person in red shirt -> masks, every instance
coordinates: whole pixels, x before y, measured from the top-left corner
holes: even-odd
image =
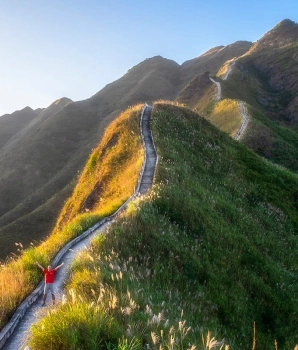
[[[44,306],[46,301],[48,291],[49,292],[51,292],[53,305],[55,304],[54,283],[55,277],[55,273],[58,269],[64,265],[64,262],[63,262],[55,268],[52,268],[52,266],[50,264],[47,269],[46,269],[37,262],[36,263],[36,264],[42,271],[45,277],[45,281],[43,298],[43,302],[42,306]]]

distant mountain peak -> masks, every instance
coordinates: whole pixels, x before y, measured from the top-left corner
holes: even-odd
[[[298,26],[298,24],[295,22],[289,19],[285,19],[283,20],[275,26],[275,28],[280,27],[289,27]]]
[[[13,115],[22,115],[30,113],[38,113],[34,111],[31,107],[27,106],[19,110],[14,111],[13,113],[9,113],[8,115],[8,113],[3,115],[3,118],[5,115],[5,117]],[[0,117],[2,117],[1,115]]]
[[[27,106],[21,110],[24,111],[33,111],[33,109],[31,107]]]
[[[284,47],[288,45],[292,45],[298,42],[298,25],[296,22],[286,19],[276,25],[273,29],[269,31],[259,40],[256,43],[252,48],[251,51],[257,51],[264,48],[269,48],[271,49]]]
[[[57,100],[53,102],[53,104],[58,105],[64,105],[64,106],[69,103],[74,102],[70,99],[65,97],[61,97],[63,98],[57,99]]]
[[[217,46],[212,48],[205,52],[201,55],[198,57],[202,57],[211,55],[216,53],[225,47],[226,46],[220,45],[222,46]],[[189,61],[191,61],[190,59]]]
[[[135,69],[134,68],[146,65],[153,65],[166,64],[173,63],[178,66],[178,63],[170,59],[165,58],[159,55],[148,58],[146,58],[146,59],[135,66],[131,69]]]
[[[266,35],[282,35],[297,34],[298,30],[298,23],[288,19],[285,19],[276,25],[273,29],[269,31]]]

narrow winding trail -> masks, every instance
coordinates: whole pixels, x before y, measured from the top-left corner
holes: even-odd
[[[235,140],[239,140],[240,138],[243,134],[248,124],[249,119],[245,109],[244,102],[240,101],[239,104],[240,113],[241,113],[243,120],[243,122],[235,137]],[[209,78],[213,83],[217,85],[217,92],[216,101],[219,101],[221,98],[221,87],[220,83],[215,81],[215,80],[210,77]],[[235,61],[234,61],[230,63],[227,74],[224,80],[226,80],[232,68],[230,67],[235,64]]]
[[[231,73],[232,69],[235,64],[236,60],[234,58],[233,60],[229,62],[228,66],[227,71],[223,77],[222,79],[225,80],[227,80],[230,73]]]
[[[235,140],[239,140],[240,138],[243,134],[248,124],[249,119],[245,109],[244,102],[240,101],[239,103],[239,107],[243,120],[243,122],[240,128],[235,137]]]
[[[219,101],[221,98],[221,87],[220,83],[215,81],[213,78],[209,77],[209,78],[211,81],[212,82],[217,85],[217,92],[216,101]]]
[[[73,260],[79,252],[89,246],[92,238],[104,230],[112,221],[116,219],[117,214],[125,209],[128,203],[134,198],[139,195],[145,194],[152,185],[154,178],[155,170],[158,159],[154,144],[150,126],[150,120],[152,108],[146,104],[143,109],[140,124],[141,133],[145,152],[145,157],[142,169],[140,173],[138,184],[134,194],[112,215],[104,219],[75,239],[67,244],[57,255],[52,263],[53,266],[57,266],[63,260],[64,266],[57,272],[55,280],[56,293],[58,304],[62,299],[64,282],[69,275],[71,264]],[[3,329],[0,334],[0,349],[9,350],[19,350],[23,349],[30,350],[26,344],[27,337],[31,326],[39,319],[47,313],[48,308],[53,308],[53,306],[40,307],[42,302],[41,297],[43,290],[43,282],[42,280],[34,291],[20,306],[8,324]],[[48,295],[48,302],[50,300]]]

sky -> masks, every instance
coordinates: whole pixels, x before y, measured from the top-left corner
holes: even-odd
[[[67,97],[74,101],[87,99],[99,91],[107,84],[119,79],[131,68],[146,59],[158,55],[175,61],[179,64],[199,56],[215,46],[228,45],[239,40],[256,41],[283,19],[290,19],[298,23],[298,0],[251,0],[246,2],[230,0],[149,0],[17,0],[0,0],[0,116],[29,106],[34,109],[47,107],[57,99]]]

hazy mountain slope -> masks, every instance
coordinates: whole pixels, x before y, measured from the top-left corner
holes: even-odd
[[[48,158],[49,154],[47,148],[52,147],[53,137],[47,127],[47,120],[52,117],[54,118],[54,114],[60,111],[69,103],[70,99],[62,99],[55,102],[41,113],[24,128],[18,133],[14,135],[0,152],[0,161],[1,197],[3,200],[0,204],[0,221],[3,215],[18,205],[24,200],[33,195],[34,192],[46,183],[45,179],[51,179],[56,175],[55,170],[55,162],[51,163]],[[45,198],[41,201],[44,202]]]
[[[214,84],[210,80],[209,76],[209,72],[205,72],[197,75],[181,90],[176,98],[177,102],[185,104],[191,108],[195,108],[200,100],[205,99],[201,104],[207,104],[208,100],[213,98],[216,93],[216,88]],[[210,91],[211,96],[207,100],[206,97],[208,91]]]
[[[24,109],[15,112],[11,114],[6,114],[0,117],[0,150],[4,146],[11,137],[22,129],[35,118],[36,118],[40,111],[34,111],[29,107],[25,107]]]
[[[179,74],[180,68],[179,64],[171,60],[165,59],[160,56],[156,56],[140,63],[132,68],[121,78],[108,85],[92,97],[90,101],[98,105],[104,103],[110,106],[119,105],[119,108],[125,108],[127,101],[132,101],[129,103],[134,104],[143,101],[152,101],[157,98],[174,99],[180,89],[181,85]]]

